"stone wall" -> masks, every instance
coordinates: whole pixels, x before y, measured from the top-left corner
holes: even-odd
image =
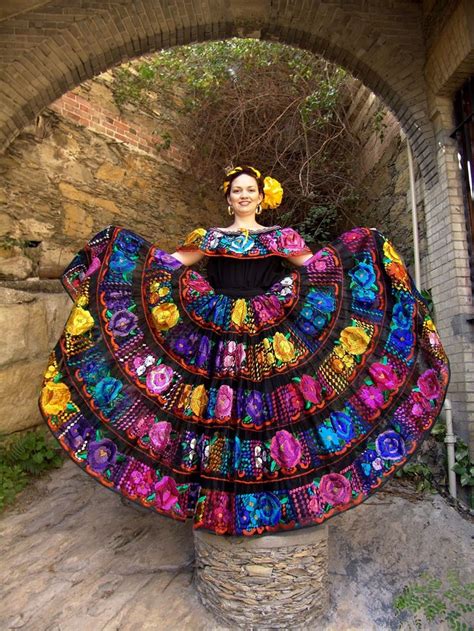
[[[359,204],[357,217],[346,218],[345,225],[349,227],[349,218],[352,223],[377,228],[389,237],[402,255],[411,272],[414,273],[413,234],[407,147],[406,139],[396,118],[373,93],[357,80],[351,84],[352,96],[352,103],[347,115],[347,124],[357,139],[360,146],[360,161],[354,172],[354,177],[358,178],[359,189],[364,193]],[[429,288],[426,265],[427,248],[423,193],[421,186],[421,174],[415,162],[415,183],[421,268],[421,283],[423,288]]]
[[[115,107],[106,75],[87,82],[61,98],[42,113],[35,124],[25,128],[0,159],[2,182],[0,189],[0,326],[3,332],[0,348],[0,431],[13,432],[41,422],[37,404],[42,375],[51,350],[60,334],[72,304],[58,280],[64,268],[92,235],[111,223],[128,227],[171,252],[190,230],[201,225],[219,225],[227,220],[226,208],[219,192],[206,190],[205,196],[200,195],[200,183],[193,180],[187,170],[186,146],[175,141],[167,151],[157,151],[156,121],[127,111],[121,112]]]

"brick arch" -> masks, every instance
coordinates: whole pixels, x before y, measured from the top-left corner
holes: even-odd
[[[3,103],[0,115],[0,146],[5,148],[27,124],[31,123],[40,111],[68,90],[113,66],[140,55],[170,46],[235,36],[253,36],[304,48],[346,68],[381,98],[394,113],[410,140],[426,184],[430,185],[438,179],[432,127],[427,112],[423,66],[424,55],[420,7],[416,2],[409,5],[403,0],[386,3],[375,0],[353,0],[350,4],[335,0],[331,3],[314,0],[289,3],[285,1],[248,0],[174,0],[111,0],[107,3],[78,0],[54,0],[0,21],[0,91]]]

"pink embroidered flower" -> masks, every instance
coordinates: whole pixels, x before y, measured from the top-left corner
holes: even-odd
[[[142,437],[147,434],[150,427],[153,422],[153,416],[144,416],[138,419],[138,421],[134,424],[133,429],[135,436]]]
[[[188,285],[191,289],[196,291],[201,294],[209,293],[213,289],[210,285],[204,278],[200,276],[190,278],[192,279],[188,281]]]
[[[359,396],[362,402],[370,409],[375,411],[382,407],[384,402],[384,398],[382,393],[377,387],[373,386],[364,386],[360,389]]]
[[[278,244],[280,248],[292,253],[293,252],[299,252],[307,250],[304,240],[302,238],[297,232],[290,228],[285,228],[281,231],[281,235],[278,239]]]
[[[235,362],[237,367],[240,367],[244,362],[246,358],[246,354],[245,347],[242,343],[239,343],[236,348],[235,353]]]
[[[429,399],[433,399],[437,398],[440,392],[440,387],[438,379],[436,373],[433,369],[427,369],[418,379],[417,384],[421,391],[424,396]]]
[[[276,432],[271,441],[270,453],[273,459],[282,467],[287,468],[291,468],[300,462],[302,454],[301,444],[299,442],[292,434],[285,430],[281,430]]]
[[[343,475],[336,473],[330,473],[322,476],[319,488],[322,499],[332,505],[336,505],[343,504],[349,501],[351,497],[351,485],[349,480]]]
[[[268,250],[273,251],[273,252],[278,251],[278,245],[274,235],[274,233],[270,232],[268,233],[263,233],[260,238],[262,244],[266,246]]]
[[[325,251],[323,250],[316,253],[309,259],[303,264],[308,267],[312,270],[319,272],[323,272],[327,269],[330,258],[327,254],[325,256]]]
[[[322,389],[321,385],[317,380],[312,377],[308,375],[303,375],[300,383],[300,387],[302,392],[305,399],[312,403],[319,404],[322,400]]]
[[[155,503],[156,506],[164,510],[169,510],[174,506],[179,498],[179,493],[175,481],[168,476],[163,476],[163,478],[156,483],[155,482],[154,489],[156,494]]]
[[[215,410],[215,414],[216,418],[222,420],[230,417],[232,409],[233,395],[233,391],[231,387],[226,385],[221,385],[219,389],[217,394],[217,398]]]
[[[263,323],[271,321],[280,315],[282,308],[278,297],[272,294],[272,295],[256,297],[253,301],[253,306],[258,318],[258,323]]]
[[[370,366],[369,371],[370,375],[381,388],[385,390],[389,390],[394,389],[398,385],[398,381],[397,376],[395,372],[391,366],[378,362],[376,362]]]
[[[298,389],[295,385],[290,383],[283,387],[283,397],[286,409],[288,410],[289,414],[293,417],[299,414],[304,407],[304,402]]]
[[[151,493],[152,491],[153,474],[149,471],[145,473],[139,470],[135,470],[130,474],[129,483],[129,489],[135,494],[141,497],[145,497]]]
[[[411,410],[412,414],[417,417],[421,417],[427,412],[431,412],[431,407],[430,403],[421,392],[414,391],[411,395],[411,399],[413,403]]]
[[[222,534],[228,530],[228,527],[231,522],[231,512],[228,506],[229,501],[222,498],[212,510],[211,515],[211,523],[215,526],[216,532]]]
[[[151,369],[147,374],[146,381],[147,388],[154,394],[159,394],[167,390],[171,383],[173,376],[173,372],[172,367],[162,364]]]
[[[316,494],[311,496],[308,503],[308,508],[310,512],[314,515],[315,515],[321,512],[321,508],[319,500],[317,495]]]
[[[155,451],[161,451],[165,447],[168,442],[172,427],[170,423],[166,421],[162,421],[154,424],[150,429],[148,434],[150,439],[150,442]]]
[[[98,270],[101,264],[100,259],[97,257],[93,257],[92,261],[90,265],[86,271],[84,275],[85,278],[91,276],[94,272]]]
[[[351,230],[344,233],[340,236],[340,240],[348,246],[352,246],[359,245],[360,242],[368,238],[369,234],[369,230],[362,228],[355,228]]]

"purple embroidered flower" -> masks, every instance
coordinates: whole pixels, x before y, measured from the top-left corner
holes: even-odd
[[[417,384],[421,391],[424,396],[428,399],[435,399],[439,396],[440,392],[440,385],[436,373],[433,369],[427,369],[418,379]]]
[[[253,421],[257,421],[260,420],[263,410],[263,401],[262,394],[257,391],[252,391],[248,396],[246,402],[246,411]]]
[[[286,430],[281,430],[276,432],[271,441],[270,451],[272,458],[276,461],[279,466],[286,468],[291,468],[295,466],[300,462],[302,454],[302,450],[300,442],[290,433]]]
[[[90,467],[97,472],[102,472],[110,465],[114,463],[116,459],[117,449],[116,445],[109,439],[105,438],[99,441],[92,441],[88,444],[87,461]]]
[[[155,483],[154,488],[156,494],[155,503],[156,507],[165,510],[171,509],[176,503],[179,498],[179,493],[174,479],[168,476],[163,476],[162,479]]]
[[[66,440],[71,448],[74,450],[77,450],[81,448],[85,440],[89,440],[93,434],[94,430],[87,422],[83,417],[80,417],[78,422],[70,427],[67,432],[66,436]]]
[[[124,292],[115,290],[105,292],[105,298],[107,306],[110,310],[114,311],[118,311],[126,309],[129,305],[130,301],[130,297]]]
[[[361,400],[369,409],[374,411],[379,409],[383,406],[384,400],[383,394],[377,387],[373,386],[363,386],[359,392],[359,396]]]
[[[211,344],[209,338],[205,336],[203,336],[200,342],[197,354],[196,361],[196,365],[199,367],[203,367],[207,362],[211,348]]]
[[[183,357],[187,357],[189,358],[192,354],[193,349],[192,346],[192,340],[188,337],[178,337],[173,343],[173,347],[176,352]]]
[[[173,371],[171,367],[163,364],[152,368],[151,368],[146,377],[146,384],[148,389],[155,394],[160,394],[168,389],[171,383],[173,376]]]
[[[101,407],[107,407],[111,405],[123,388],[123,384],[118,380],[112,377],[106,377],[97,383],[94,389],[93,397],[96,403]]]
[[[218,390],[215,411],[215,415],[217,419],[223,420],[228,418],[231,416],[233,397],[233,391],[231,387],[226,385],[221,385]]]
[[[283,386],[281,391],[285,406],[290,416],[294,417],[298,415],[304,407],[305,403],[302,397],[299,389],[292,383]]]
[[[113,334],[117,336],[122,337],[127,335],[136,327],[138,318],[135,314],[127,310],[120,310],[113,315],[109,323],[109,327]]]
[[[319,272],[323,272],[327,269],[330,259],[330,257],[321,251],[314,254],[309,260],[304,263],[304,265],[309,267],[313,270]]]
[[[349,480],[343,475],[336,473],[330,473],[322,476],[319,488],[322,499],[326,502],[334,506],[346,503],[351,499],[351,485]]]
[[[129,233],[122,231],[117,238],[116,242],[119,248],[128,255],[134,255],[139,249],[141,240],[138,240],[136,237]]]
[[[300,388],[306,400],[312,403],[317,404],[322,401],[322,388],[320,384],[317,380],[312,377],[308,375],[303,375],[300,384]]]
[[[155,253],[154,257],[157,263],[165,267],[173,270],[176,269],[183,264],[171,255],[158,249]]]
[[[406,450],[405,443],[401,435],[393,430],[388,430],[379,435],[376,440],[376,450],[379,456],[385,459],[394,460],[394,461],[401,460],[406,454]]]
[[[169,440],[170,435],[172,428],[171,424],[167,421],[163,421],[154,424],[150,429],[148,433],[150,440],[152,446],[155,451],[162,451],[166,446]]]

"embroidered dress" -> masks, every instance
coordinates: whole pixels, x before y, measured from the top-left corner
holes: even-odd
[[[393,245],[377,230],[353,228],[316,253],[302,267],[290,267],[284,259],[311,252],[296,231],[275,226],[264,230],[228,233],[218,229],[194,230],[180,249],[184,251],[202,250],[208,257],[207,278],[131,231],[111,225],[91,239],[66,269],[61,280],[75,303],[63,333],[51,355],[40,398],[40,408],[51,431],[75,463],[103,485],[156,512],[222,535],[257,535],[312,526],[363,502],[409,460],[431,429],[443,403],[449,379],[449,364],[431,317]]]

